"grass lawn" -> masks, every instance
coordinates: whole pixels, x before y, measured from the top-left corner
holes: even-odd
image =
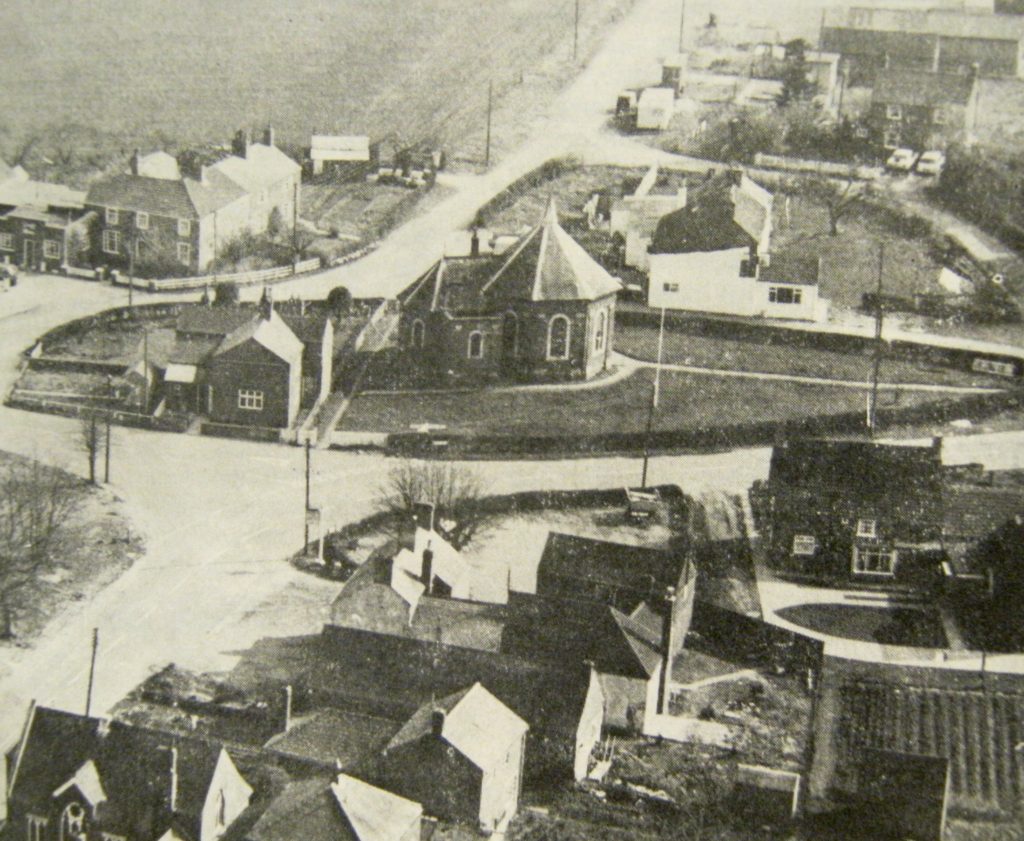
[[[786,620],[818,632],[858,640],[889,645],[917,647],[946,648],[947,641],[938,617],[934,612],[902,607],[889,608],[839,604],[806,604],[780,610],[779,615]]]
[[[412,426],[426,423],[443,425],[449,431],[474,435],[580,436],[619,432],[634,433],[644,430],[653,386],[654,371],[644,369],[608,386],[578,389],[490,390],[441,392],[370,393],[355,398],[339,424],[340,430],[390,433],[409,432]],[[740,379],[667,371],[662,374],[660,404],[654,419],[654,430],[695,429],[733,423],[791,419],[864,410],[865,390]],[[901,404],[935,401],[938,395],[901,394]],[[896,396],[883,394],[881,406],[888,405]]]
[[[689,332],[666,329],[664,337],[663,362],[742,371],[775,373],[865,382],[871,377],[872,357],[817,349],[790,344],[766,344],[752,341],[701,334],[701,323],[693,323]],[[997,385],[1006,383],[980,374],[891,358],[883,360],[881,371],[882,381],[893,382],[969,386]],[[614,338],[615,349],[628,356],[649,361],[657,360],[658,329],[642,327],[618,327]]]
[[[139,357],[145,331],[173,330],[176,316],[163,317],[165,318],[141,319],[133,321],[115,322],[103,327],[80,332],[76,335],[50,341],[44,343],[44,351],[47,356],[65,356],[97,360],[123,361],[126,365]]]

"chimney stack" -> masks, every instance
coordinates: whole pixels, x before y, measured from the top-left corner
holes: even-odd
[[[260,317],[267,321],[271,320],[273,313],[273,300],[272,293],[269,287],[264,287],[264,289],[259,304]]]
[[[432,712],[431,719],[431,730],[433,735],[438,738],[442,738],[446,715],[444,710],[435,708]]]
[[[936,436],[932,438],[932,448],[941,458],[941,454],[942,450],[943,440],[942,436]]]
[[[263,144],[270,147],[274,147],[276,145],[275,140],[275,130],[272,125],[268,124],[264,130],[263,137]]]
[[[247,158],[248,150],[251,140],[248,130],[244,129],[239,129],[236,133],[232,143],[232,153],[238,157]]]
[[[434,553],[429,546],[422,552],[422,567],[421,571],[422,581],[425,587],[425,591],[429,596],[432,592],[433,572],[433,563]]]
[[[141,153],[139,149],[135,149],[132,154],[130,160],[130,171],[132,175],[138,176],[140,172]]]
[[[474,227],[472,230],[470,242],[470,257],[478,257],[480,253],[480,242],[478,230]]]
[[[674,610],[676,599],[676,589],[670,586],[666,588],[664,600],[664,612],[662,623],[661,645],[662,649],[662,665],[657,706],[657,714],[667,714],[668,702],[670,691],[674,642]]]

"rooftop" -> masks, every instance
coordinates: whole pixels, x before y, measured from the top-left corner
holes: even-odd
[[[275,736],[266,743],[266,749],[280,755],[329,767],[350,768],[383,749],[400,725],[391,720],[349,711],[323,709],[295,721],[288,731]]]
[[[900,69],[879,69],[876,74],[871,100],[876,103],[904,105],[908,107],[954,105],[967,105],[976,87],[976,81],[971,75],[954,73],[937,73]]]
[[[859,29],[881,32],[894,32],[938,35],[950,37],[1019,41],[1024,34],[1024,17],[1016,15],[994,15],[942,9],[906,9],[859,7],[830,7],[824,11],[823,23],[824,27]]]

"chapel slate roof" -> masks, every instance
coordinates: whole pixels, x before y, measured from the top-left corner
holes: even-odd
[[[970,75],[955,73],[934,73],[907,69],[891,68],[877,70],[872,94],[872,103],[901,105],[908,107],[933,107],[947,105],[967,105],[977,83]]]

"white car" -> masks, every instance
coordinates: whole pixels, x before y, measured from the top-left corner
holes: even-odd
[[[918,159],[918,155],[912,149],[900,148],[894,151],[886,161],[886,168],[893,171],[909,173],[913,168]]]
[[[916,167],[916,172],[921,175],[936,176],[940,175],[946,162],[946,156],[940,151],[933,150],[924,152],[918,160]]]

